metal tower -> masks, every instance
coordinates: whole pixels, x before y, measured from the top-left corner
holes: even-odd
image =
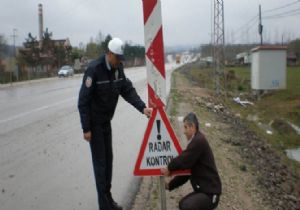
[[[216,93],[220,95],[221,87],[225,87],[225,82],[224,61],[224,57],[225,59],[224,52],[225,37],[224,30],[224,1],[222,0],[214,0],[214,17],[213,38],[213,61],[214,67],[215,83]],[[221,76],[223,72],[224,74],[224,85],[221,85]]]

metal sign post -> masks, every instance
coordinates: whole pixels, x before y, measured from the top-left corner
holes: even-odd
[[[165,184],[165,180],[164,176],[161,176],[159,177],[160,181],[160,188],[161,204],[161,208],[162,210],[166,210],[166,197]]]

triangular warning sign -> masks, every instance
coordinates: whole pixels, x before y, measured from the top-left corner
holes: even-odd
[[[163,108],[154,108],[151,118],[149,120],[148,124],[136,163],[134,173],[135,176],[158,176],[162,175],[160,169],[165,168],[172,159],[180,154],[182,150],[174,132]],[[186,173],[188,172],[179,172],[179,174]]]

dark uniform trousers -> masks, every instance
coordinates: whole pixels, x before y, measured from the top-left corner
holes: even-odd
[[[213,210],[217,207],[219,200],[219,196],[217,195],[209,195],[199,192],[192,192],[180,200],[179,205],[180,210]]]
[[[92,126],[91,133],[92,131],[92,138],[90,144],[92,156],[92,159],[97,190],[98,194],[98,201],[100,210],[108,210],[111,208],[107,199],[110,194],[112,177],[112,165],[113,159],[111,126],[110,122],[106,122],[101,124]]]

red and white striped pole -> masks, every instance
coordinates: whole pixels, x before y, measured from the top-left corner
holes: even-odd
[[[145,47],[146,55],[147,74],[148,86],[148,102],[150,107],[161,107],[166,105],[166,77],[164,61],[164,51],[163,38],[162,23],[161,8],[161,4],[160,0],[143,0],[144,20]]]
[[[163,108],[166,104],[166,77],[164,61],[164,53],[163,36],[162,23],[161,8],[161,4],[160,0],[143,0],[144,22],[145,45],[146,57],[147,72],[148,90],[148,103],[150,107],[159,108]],[[165,180],[161,175],[159,179],[160,181],[161,209],[162,210],[166,210],[166,203]]]

